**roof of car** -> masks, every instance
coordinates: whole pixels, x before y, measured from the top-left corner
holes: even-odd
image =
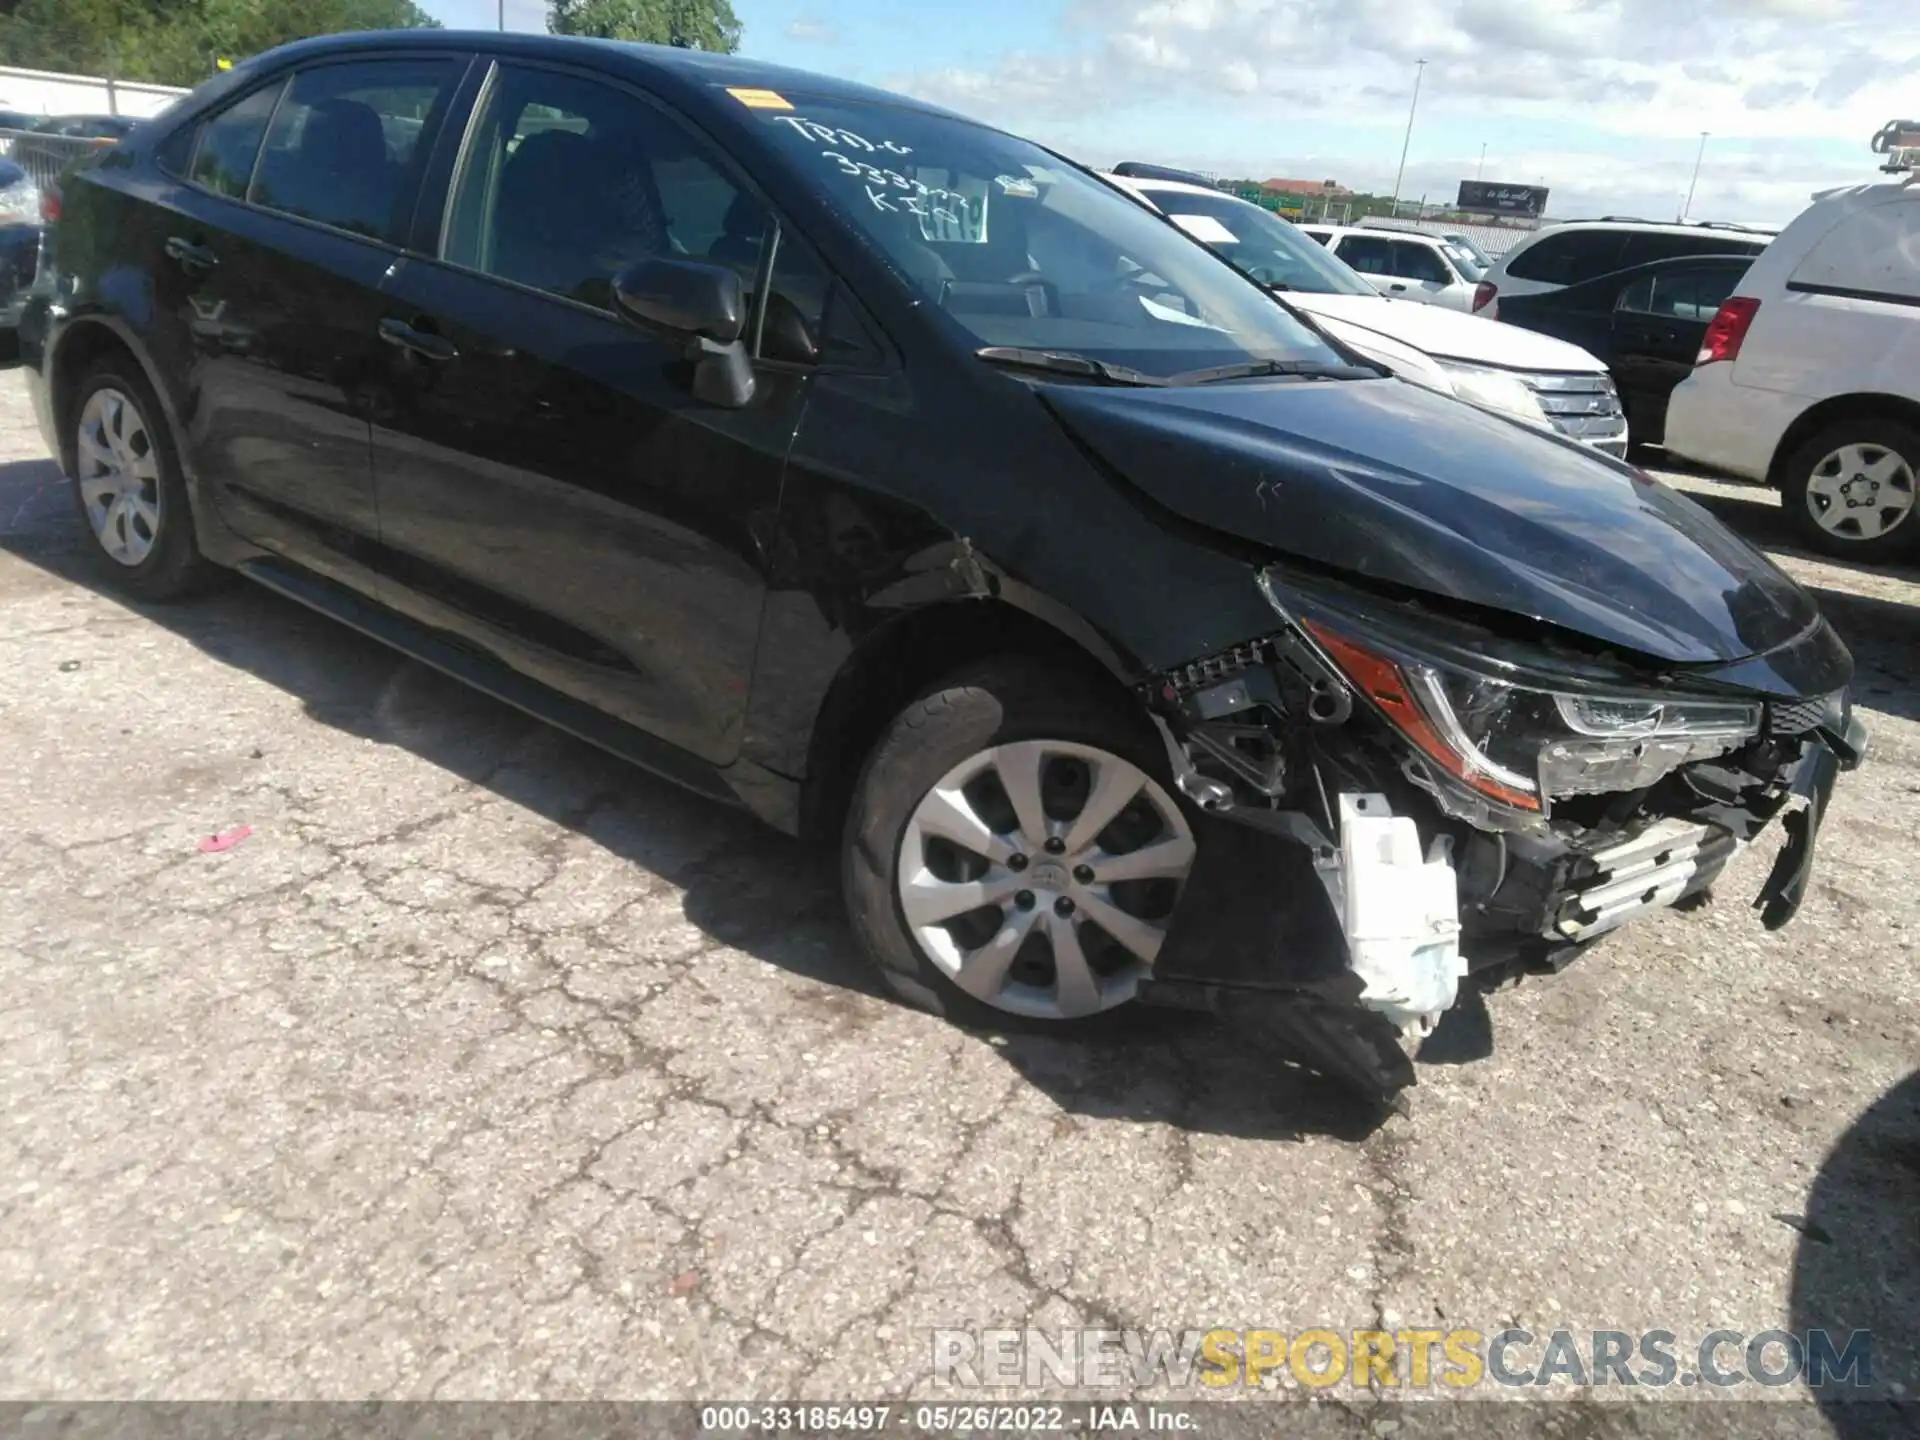
[[[1448,237],[1431,231],[1392,229],[1333,224],[1318,222],[1300,222],[1299,228],[1326,233],[1331,236],[1359,235],[1371,238],[1424,241],[1437,245],[1443,245]]]
[[[959,118],[955,112],[903,95],[830,76],[728,54],[653,44],[522,32],[441,30],[364,31],[296,41],[251,59],[248,70],[285,60],[360,50],[446,48],[579,62],[657,82],[665,81],[687,91],[724,87],[766,89],[818,98],[890,105]]]
[[[1747,226],[1728,222],[1690,221],[1667,222],[1620,216],[1549,221],[1528,238],[1575,230],[1614,230],[1674,234],[1725,233],[1735,237],[1745,236],[1764,243],[1777,232],[1768,228]]]
[[[1102,177],[1142,191],[1154,191],[1215,196],[1242,204],[1251,203],[1218,188],[1186,182],[1147,176],[1123,175],[1112,172],[1101,172]]]

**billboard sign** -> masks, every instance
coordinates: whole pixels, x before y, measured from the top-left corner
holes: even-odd
[[[1457,209],[1464,211],[1537,217],[1544,214],[1549,188],[1538,186],[1502,184],[1493,182],[1462,181],[1459,186]]]

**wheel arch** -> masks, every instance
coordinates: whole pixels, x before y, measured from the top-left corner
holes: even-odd
[[[1139,670],[1134,661],[1087,623],[1040,595],[1002,577],[995,594],[932,602],[890,618],[869,631],[838,669],[817,712],[808,746],[808,762],[800,802],[800,833],[823,840],[837,834],[862,766],[888,722],[937,679],[994,654],[1026,654],[1068,667],[1124,704]]]
[[[67,475],[73,474],[77,461],[74,453],[73,412],[74,393],[84,373],[104,356],[119,355],[130,361],[162,407],[162,419],[171,432],[174,453],[191,487],[192,477],[186,462],[177,412],[154,366],[126,324],[107,312],[90,312],[68,319],[50,344],[45,372],[50,406],[59,452],[56,458]]]
[[[1812,437],[1831,424],[1847,420],[1882,420],[1905,425],[1920,432],[1920,402],[1888,393],[1864,392],[1830,398],[1808,408],[1784,432],[1777,446],[1768,471],[1768,484],[1777,489],[1783,486],[1787,464]]]

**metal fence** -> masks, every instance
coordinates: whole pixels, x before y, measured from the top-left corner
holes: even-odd
[[[74,161],[114,142],[110,140],[49,135],[35,132],[0,129],[0,158],[11,160],[23,168],[39,187],[46,189]]]

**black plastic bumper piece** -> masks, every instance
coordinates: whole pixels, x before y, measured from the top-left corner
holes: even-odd
[[[1339,1084],[1379,1106],[1405,1114],[1409,1110],[1403,1092],[1417,1083],[1415,1066],[1399,1042],[1397,1030],[1384,1016],[1355,1004],[1325,1000],[1314,996],[1174,981],[1149,981],[1140,988],[1141,1003],[1210,1012],[1253,1038],[1260,1047]]]

